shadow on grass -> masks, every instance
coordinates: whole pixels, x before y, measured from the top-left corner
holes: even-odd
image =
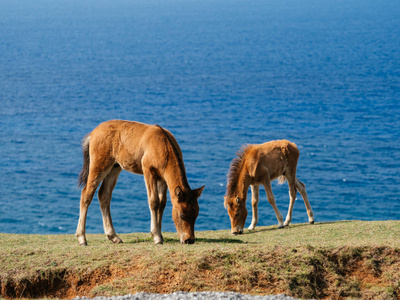
[[[246,243],[243,241],[238,239],[220,238],[196,238],[195,240],[195,244],[198,243]],[[179,239],[171,238],[164,238],[164,243],[180,243]]]
[[[279,228],[276,226],[265,228],[257,228],[251,231],[245,228],[243,235],[259,233],[260,232],[266,232],[281,231],[290,229],[294,229],[299,227],[314,226],[322,226],[332,224],[345,223],[349,223],[355,220],[343,220],[341,221],[321,222],[317,222],[313,224],[304,223],[294,224],[288,226],[283,228]],[[232,238],[196,238],[196,242],[213,243],[235,243],[237,244],[244,243],[248,244],[250,242],[243,241],[239,239]],[[124,243],[128,244],[147,243],[153,243],[152,237],[146,238],[139,238],[137,237],[130,240],[124,240]],[[180,240],[177,238],[172,238],[164,237],[164,243],[180,243]],[[236,236],[240,237],[241,235]]]
[[[137,238],[134,238],[130,240],[124,240],[124,243],[127,244],[133,244],[144,243],[151,242],[152,244],[153,240],[151,237],[143,239],[144,238],[140,238],[136,237]]]
[[[346,223],[353,222],[350,220],[344,220],[342,221],[322,222],[317,222],[313,224],[306,223],[294,224],[287,226],[283,228],[274,227],[264,228],[259,229],[257,228],[253,230],[246,230],[245,229],[244,234],[252,234],[260,232],[271,231],[276,231],[280,230],[291,229],[299,227],[312,226],[322,226],[331,224]]]
[[[222,238],[196,238],[196,243],[225,243],[229,244],[230,243],[238,243],[236,244],[242,243],[246,243],[243,241],[238,239]],[[148,243],[153,243],[153,238],[143,239],[136,238],[131,240],[124,241],[125,244],[129,244]],[[164,244],[175,243],[180,243],[180,240],[176,238],[164,238]]]
[[[238,239],[222,238],[196,238],[196,241],[200,242],[209,243],[246,243],[243,241]]]

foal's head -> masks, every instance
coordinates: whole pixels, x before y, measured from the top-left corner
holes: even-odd
[[[173,219],[179,236],[181,244],[192,244],[195,242],[194,227],[196,219],[199,213],[199,209],[198,200],[204,188],[204,186],[195,190],[183,191],[179,186],[175,188],[175,196],[177,201],[174,201],[175,205],[173,205],[172,214]]]
[[[246,206],[246,199],[240,199],[240,197],[236,196],[227,196],[223,198],[225,198],[225,202],[224,203],[229,215],[231,222],[231,230],[232,234],[242,234],[246,219],[248,214]]]
[[[240,190],[239,186],[243,186],[243,179],[241,179],[240,174],[245,164],[245,158],[248,152],[249,146],[244,146],[241,150],[237,152],[237,157],[231,161],[230,169],[228,175],[227,192],[225,198],[224,205],[227,210],[230,217],[231,223],[231,230],[232,234],[242,234],[245,223],[247,216],[246,201],[245,196],[246,198],[247,191],[241,193],[241,195],[237,195]]]

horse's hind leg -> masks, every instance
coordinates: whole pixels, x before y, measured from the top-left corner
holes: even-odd
[[[100,188],[98,193],[98,197],[101,209],[103,221],[104,230],[107,237],[114,243],[122,243],[122,241],[117,235],[114,229],[111,216],[110,208],[110,204],[112,196],[112,192],[117,182],[118,177],[122,170],[120,166],[118,164],[112,168],[110,172],[105,178]]]
[[[304,201],[309,219],[309,223],[312,224],[314,223],[314,216],[313,211],[309,202],[305,186],[301,181],[296,178],[295,184],[300,193],[301,194]]]
[[[249,230],[253,230],[256,226],[258,222],[258,211],[259,193],[259,186],[257,186],[251,185],[252,200],[252,220],[251,224],[248,228]]]
[[[280,212],[276,204],[274,196],[272,192],[272,189],[270,180],[266,180],[264,183],[264,187],[266,191],[267,197],[269,202],[273,208],[277,218],[278,222],[278,228],[282,228],[284,227],[282,214]]]
[[[84,188],[82,189],[80,203],[80,214],[77,228],[76,235],[78,239],[79,245],[87,245],[86,237],[85,233],[86,229],[86,221],[88,208],[92,200],[96,190],[102,179],[98,176],[94,176],[94,172],[89,172],[88,181]]]
[[[292,215],[294,204],[296,199],[297,191],[295,184],[292,179],[287,178],[289,188],[289,192],[290,200],[288,212],[284,223],[284,226],[289,226],[290,223],[292,219]]]

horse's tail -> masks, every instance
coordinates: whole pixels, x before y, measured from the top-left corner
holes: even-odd
[[[278,184],[284,184],[286,180],[286,179],[285,175],[282,175],[278,177]]]
[[[89,134],[84,137],[82,144],[83,156],[83,166],[78,178],[78,186],[81,187],[85,187],[87,183],[89,172],[90,159],[89,152],[90,134]]]

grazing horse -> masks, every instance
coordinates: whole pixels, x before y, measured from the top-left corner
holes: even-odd
[[[258,221],[259,185],[263,185],[267,195],[268,201],[274,209],[278,222],[278,228],[282,228],[289,225],[292,219],[292,213],[297,191],[298,189],[302,196],[307,210],[310,225],[314,223],[313,212],[308,199],[305,186],[296,176],[296,169],[299,156],[299,151],[296,145],[286,140],[279,140],[257,145],[248,145],[244,147],[236,154],[239,156],[232,161],[228,175],[228,179],[227,190],[224,203],[231,220],[231,232],[234,234],[242,234],[247,216],[246,201],[249,186],[251,186],[252,198],[252,222],[248,229],[250,230],[254,229]],[[270,182],[278,178],[281,185],[287,180],[289,187],[290,201],[288,213],[284,224],[282,215],[276,205]]]
[[[83,186],[80,202],[80,215],[76,233],[80,245],[87,245],[85,233],[87,211],[97,188],[101,184],[98,194],[102,215],[105,234],[114,244],[123,242],[117,235],[114,229],[111,217],[110,208],[111,197],[119,175],[122,170],[144,175],[148,197],[148,202],[151,213],[151,232],[155,244],[163,244],[163,238],[161,231],[162,218],[167,199],[167,188],[169,191],[173,207],[172,215],[181,244],[191,244],[195,242],[194,227],[199,211],[198,200],[205,186],[198,189],[192,190],[188,183],[181,150],[174,136],[168,131],[157,125],[151,125],[135,122],[119,120],[111,120],[101,124],[83,139],[83,154],[84,162],[79,177],[79,185]]]

